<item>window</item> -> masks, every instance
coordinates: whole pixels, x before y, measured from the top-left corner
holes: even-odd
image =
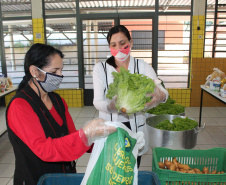
[[[133,46],[133,50],[145,50],[152,49],[152,31],[150,30],[132,30]],[[165,31],[159,30],[161,31],[158,31],[159,36],[158,43],[159,43],[158,48],[160,50],[164,50],[164,43]]]
[[[160,79],[164,82],[166,88],[188,88],[189,60],[190,38],[190,16],[184,16],[159,16],[159,30],[164,30],[164,35],[160,33],[158,37],[159,42],[158,61],[158,75]],[[162,40],[159,39],[164,39],[164,49],[161,49],[161,44]]]
[[[223,1],[218,1],[214,2],[209,0],[207,0],[206,20],[205,35],[205,40],[204,57],[209,58],[216,58],[214,57],[221,58],[225,58],[226,50],[226,44],[225,46],[226,38],[226,7],[224,3],[223,5]]]
[[[32,20],[21,20],[16,22],[14,21],[5,21],[3,22],[4,44],[7,72],[7,76],[10,77],[14,85],[18,85],[21,82],[24,75],[24,68],[23,66],[24,62],[24,58],[27,51],[33,43]]]
[[[64,66],[62,73],[64,76],[63,80],[60,86],[60,88],[78,88],[79,86],[79,78],[78,67],[77,46],[77,32],[76,19],[74,18],[62,18],[60,19],[46,19],[46,32],[47,44],[51,45],[60,50],[63,52],[64,56],[63,62]]]

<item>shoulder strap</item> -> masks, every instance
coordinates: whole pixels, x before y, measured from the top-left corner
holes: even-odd
[[[134,73],[138,72],[136,73],[139,74],[139,67],[138,63],[139,59],[136,60],[134,57]],[[135,122],[136,132],[138,131],[138,128],[136,116],[137,116],[135,112],[134,114],[134,118]]]
[[[139,75],[139,67],[138,63],[139,59],[137,59],[137,72]]]
[[[57,93],[51,92],[50,91],[49,96],[50,98],[54,106],[54,107],[63,120],[64,121],[66,122],[65,109],[64,103],[63,102],[61,98]]]
[[[136,73],[136,71],[139,75],[139,67],[138,62],[139,60],[137,58],[137,62],[134,57],[134,73]]]
[[[107,73],[106,64],[108,62],[105,62],[105,66],[102,61],[101,65],[102,64],[105,74],[106,79],[106,83],[107,89],[109,88],[108,83]],[[104,93],[105,95],[106,93],[106,88],[105,86]],[[112,120],[112,114],[110,114],[111,118],[111,122]]]
[[[109,88],[108,83],[107,72],[106,65],[106,61],[104,65],[102,61],[101,65],[102,64],[105,74],[106,79],[106,83],[107,89]],[[104,93],[106,92],[106,88],[105,86]]]
[[[134,57],[134,73],[136,73],[136,62]]]

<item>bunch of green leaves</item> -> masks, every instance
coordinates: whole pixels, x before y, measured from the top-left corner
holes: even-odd
[[[175,102],[175,100],[174,100],[169,97],[165,103],[161,103],[157,106],[146,111],[147,113],[152,114],[159,115],[164,114],[177,115],[181,113],[184,113],[185,111],[185,107],[183,105],[177,104]]]
[[[178,131],[182,131],[189,130],[193,129],[198,126],[198,123],[194,120],[190,119],[186,117],[187,118],[184,118],[178,117],[174,119],[173,118],[172,123],[168,120],[164,120],[164,121],[158,124],[157,124],[155,128],[161,129],[161,130]]]
[[[120,72],[111,72],[114,77],[114,81],[109,86],[109,88],[106,97],[110,99],[111,99],[115,96],[117,96],[116,107],[118,110],[128,114],[130,114],[142,111],[145,107],[146,103],[151,101],[151,97],[146,97],[147,92],[148,93],[152,93],[154,92],[155,84],[152,79],[148,78],[148,77],[141,74],[132,74],[127,70],[123,68],[120,68]]]

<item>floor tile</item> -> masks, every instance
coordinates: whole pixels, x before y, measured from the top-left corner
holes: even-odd
[[[226,128],[226,118],[213,118],[214,121],[220,126],[225,126]],[[226,112],[225,111],[225,113],[226,113]]]
[[[153,166],[152,165],[152,155],[142,155],[140,166],[149,167]]]
[[[190,113],[185,113],[185,116],[191,119],[192,117],[193,119],[193,115]]]
[[[139,171],[152,171],[152,166],[146,166],[148,167],[144,166],[140,166],[138,170]]]
[[[219,124],[213,119],[215,118],[208,117],[210,118],[204,117],[201,119],[201,125],[204,125],[205,122],[206,126],[219,126]],[[199,123],[199,117],[196,121]]]
[[[9,141],[9,139],[7,131],[5,134],[0,137],[0,143],[10,142]]]
[[[207,150],[213,148],[220,147],[222,146],[215,144],[217,145],[211,145],[208,144],[204,145],[197,145],[200,150]]]
[[[8,153],[2,152],[4,153],[0,153],[0,164],[10,164],[15,163],[15,157],[14,153]]]
[[[4,116],[5,115],[6,107],[0,106],[0,116]]]
[[[194,146],[195,147],[190,150],[200,150],[200,149],[197,144]]]
[[[7,185],[13,185],[13,178],[11,178],[11,179]]]
[[[215,140],[217,144],[226,144],[226,135],[212,135],[213,139]]]
[[[100,117],[99,116],[99,111],[96,111],[95,115],[93,116],[96,118]]]
[[[221,112],[220,110],[213,107],[203,107],[202,111],[203,109],[203,113],[209,114],[207,115],[210,117],[226,117],[225,113]]]
[[[97,110],[92,106],[87,106],[83,108],[78,116],[79,117],[87,117],[94,118],[95,114]]]
[[[0,130],[0,135],[2,135],[7,129],[5,118],[5,114],[4,114],[0,116],[1,117]]]
[[[198,107],[187,107],[188,110],[193,117],[199,117],[200,112],[200,108]],[[202,111],[202,117],[209,117],[209,116],[206,112]]]
[[[86,167],[89,161],[90,157],[91,154],[85,154],[79,158],[76,163],[76,166],[81,167]]]
[[[71,116],[73,119],[73,120],[76,119],[81,112],[82,110],[82,108],[78,107],[70,107],[69,110],[69,112]]]
[[[152,149],[151,146],[145,154],[147,155],[149,155],[147,154],[152,155]]]
[[[12,177],[14,173],[15,165],[13,164],[0,164],[0,178],[3,177],[11,178]]]
[[[221,112],[224,116],[222,117],[226,117],[225,111],[226,113],[226,107],[216,107],[217,110]]]
[[[0,184],[3,185],[7,185],[11,179],[12,178],[0,178]]]
[[[75,126],[77,130],[81,128],[86,124],[89,123],[87,122],[91,120],[94,119],[89,117],[87,118],[88,117],[85,117],[81,118],[77,118],[74,122]]]
[[[217,144],[215,140],[209,135],[207,131],[203,130],[202,132],[198,133],[197,140],[197,144]]]
[[[216,135],[226,135],[226,132],[222,129],[224,128],[222,128],[218,126],[219,127],[206,127],[205,129],[211,136]]]
[[[226,133],[226,127],[222,127],[221,125],[221,129]]]
[[[10,142],[0,142],[0,153],[5,152],[3,153],[7,152],[6,153],[10,152],[14,152],[13,149],[13,148]]]
[[[85,173],[86,171],[86,167],[78,167],[77,169],[77,173]]]

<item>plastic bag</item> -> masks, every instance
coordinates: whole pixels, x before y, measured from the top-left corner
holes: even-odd
[[[220,82],[222,78],[226,77],[225,76],[225,73],[218,69],[219,68],[214,68],[213,70],[214,72],[212,74],[207,76],[205,86],[210,86],[210,81],[214,82],[215,81]]]
[[[106,138],[103,138],[94,142],[94,147],[92,151],[84,177],[81,185],[103,185],[108,184],[112,185],[117,184],[129,184],[138,185],[138,175],[137,162],[138,150],[144,146],[145,142],[143,133],[141,132],[134,133],[121,123],[117,122],[106,122],[106,124],[112,126],[116,126],[118,131],[110,135]]]

